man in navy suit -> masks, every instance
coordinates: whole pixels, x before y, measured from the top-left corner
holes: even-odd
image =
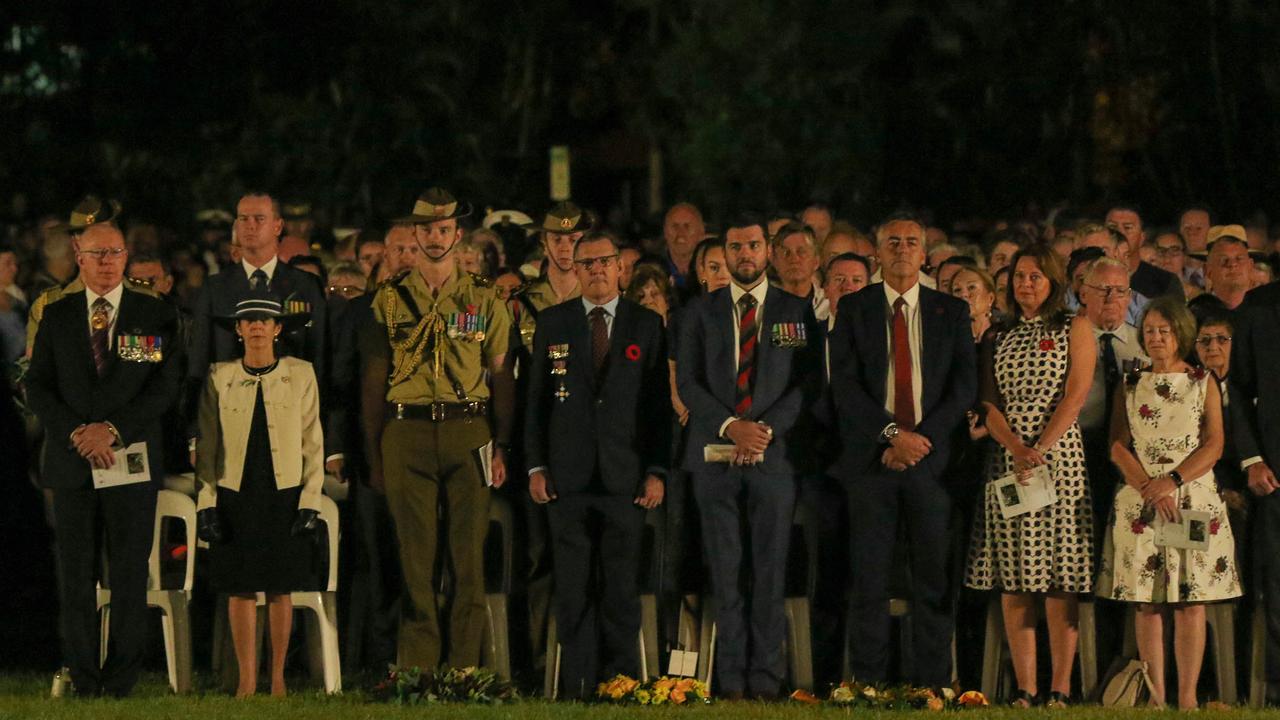
[[[185,393],[189,446],[194,449],[196,406],[211,363],[236,359],[241,355],[236,334],[215,322],[213,318],[234,316],[236,305],[254,289],[268,288],[274,296],[285,299],[287,312],[310,312],[311,320],[306,326],[282,336],[283,353],[304,359],[312,364],[323,393],[327,382],[325,349],[326,331],[326,304],[320,282],[316,276],[279,261],[277,253],[283,223],[277,201],[265,192],[249,192],[237,204],[234,233],[242,252],[241,262],[209,277],[195,301],[188,350],[187,386]],[[331,472],[341,469],[328,457],[326,464]]]
[[[669,385],[663,324],[659,315],[618,295],[619,251],[609,235],[597,234],[580,238],[574,249],[574,265],[583,296],[543,310],[537,319],[526,409],[525,446],[532,500],[548,506],[552,548],[557,630],[563,653],[561,672],[564,697],[589,698],[600,680],[620,673],[637,677],[640,613],[637,586],[645,511],[662,503],[670,438]],[[590,581],[597,562],[602,569],[598,603]],[[603,662],[596,660],[603,637]]]
[[[1224,402],[1231,413],[1235,445],[1242,469],[1247,473],[1248,487],[1255,497],[1252,521],[1254,567],[1249,569],[1252,584],[1263,598],[1259,609],[1265,612],[1267,632],[1265,669],[1267,682],[1273,684],[1267,701],[1275,703],[1278,694],[1273,685],[1280,683],[1280,492],[1280,484],[1274,470],[1280,463],[1280,375],[1273,370],[1280,353],[1280,336],[1274,329],[1280,322],[1280,285],[1272,283],[1250,291],[1236,311],[1229,379],[1230,391]]]
[[[732,280],[731,285],[691,302],[682,319],[677,368],[678,393],[690,411],[688,443],[682,467],[693,474],[693,491],[698,504],[716,614],[717,636],[714,664],[717,691],[727,698],[740,698],[746,693],[767,699],[778,695],[783,672],[785,570],[796,495],[796,466],[804,444],[794,431],[802,414],[808,411],[820,389],[822,335],[809,302],[769,285],[765,277],[771,254],[764,225],[753,217],[739,220],[725,232],[725,253]],[[703,453],[707,445],[732,446],[728,461],[707,461]],[[739,584],[744,575],[751,579],[745,594]]]
[[[887,680],[889,619],[888,584],[900,520],[906,525],[912,583],[911,612],[914,625],[910,683],[928,688],[951,685],[951,643],[954,622],[947,559],[951,502],[945,471],[950,453],[949,440],[976,398],[978,372],[965,302],[921,286],[917,276],[925,258],[925,225],[912,216],[893,216],[876,230],[877,253],[884,280],[840,299],[830,346],[831,384],[843,448],[833,471],[848,491],[852,533],[851,655],[854,678],[865,683]]]
[[[180,353],[176,312],[162,300],[127,289],[124,280],[127,252],[122,234],[109,223],[97,223],[87,228],[74,247],[84,289],[49,305],[37,334],[26,380],[28,399],[47,432],[41,486],[52,489],[54,522],[61,578],[60,595],[63,648],[77,695],[127,695],[135,683],[144,659],[147,575],[157,491],[164,477],[164,415],[177,397],[180,369],[174,356]],[[144,441],[149,475],[140,473],[135,483],[96,487],[91,470],[116,466],[115,451]],[[99,637],[95,585],[100,558],[98,547],[104,537],[112,593],[110,639],[105,663],[99,666]]]

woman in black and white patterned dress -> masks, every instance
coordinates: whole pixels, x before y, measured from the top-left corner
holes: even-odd
[[[989,458],[982,512],[974,527],[966,585],[980,590],[1001,589],[1004,623],[1011,650],[1018,687],[1013,704],[1025,707],[1037,703],[1035,630],[1041,598],[1049,630],[1053,680],[1045,705],[1064,705],[1070,695],[1070,681],[1077,640],[1077,594],[1090,592],[1092,585],[1092,515],[1081,434],[1076,420],[1091,384],[1097,347],[1090,322],[1082,316],[1072,318],[1064,308],[1065,273],[1060,259],[1046,246],[1036,245],[1020,251],[1011,261],[1012,275],[1007,293],[1013,320],[989,336],[983,356],[982,402],[990,435],[999,445]],[[1038,510],[1004,520],[991,481],[1013,472],[1026,473],[1039,464],[1048,466],[1058,500]]]

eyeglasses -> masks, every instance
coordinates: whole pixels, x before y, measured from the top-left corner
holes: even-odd
[[[574,263],[579,267],[586,270],[591,270],[598,264],[603,268],[608,268],[613,266],[618,260],[618,254],[589,258],[575,259]]]
[[[125,248],[111,248],[109,249],[85,250],[77,250],[77,254],[91,257],[100,263],[109,260],[121,259],[128,250]]]
[[[1183,255],[1183,250],[1181,246],[1156,246],[1155,251],[1158,256],[1165,257],[1174,257]]]
[[[1202,347],[1209,347],[1215,342],[1223,347],[1232,341],[1232,337],[1227,335],[1208,335],[1195,338],[1195,343]]]
[[[1113,295],[1120,297],[1127,296],[1130,292],[1130,288],[1123,286],[1098,286],[1086,284],[1084,285],[1104,295],[1104,299],[1109,299]]]

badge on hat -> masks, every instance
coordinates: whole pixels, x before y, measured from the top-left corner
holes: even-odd
[[[440,221],[465,217],[471,214],[472,208],[469,203],[460,203],[448,190],[438,187],[432,187],[423,192],[415,202],[411,214],[394,220],[397,223],[425,224]]]

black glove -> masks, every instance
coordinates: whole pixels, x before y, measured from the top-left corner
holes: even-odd
[[[298,509],[297,517],[292,527],[291,532],[292,536],[297,536],[314,532],[319,524],[319,513],[315,509]]]
[[[197,512],[197,534],[199,539],[209,544],[220,543],[223,539],[223,534],[219,519],[217,508],[207,508]]]

